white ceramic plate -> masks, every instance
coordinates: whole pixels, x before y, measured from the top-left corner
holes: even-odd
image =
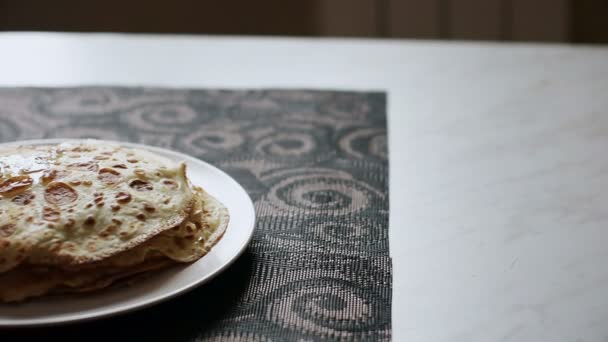
[[[21,304],[0,304],[0,327],[7,327],[49,325],[100,318],[139,309],[170,298],[189,290],[209,280],[226,268],[242,253],[251,239],[254,230],[255,216],[253,204],[247,193],[234,179],[215,167],[198,159],[169,150],[137,144],[119,142],[124,146],[146,149],[176,160],[186,161],[188,176],[193,184],[201,186],[225,205],[230,212],[230,222],[224,236],[208,254],[193,264],[163,271],[131,286],[107,290],[95,293],[35,299]],[[0,147],[11,145],[52,144],[69,140],[48,139],[50,140],[34,140],[3,144]]]

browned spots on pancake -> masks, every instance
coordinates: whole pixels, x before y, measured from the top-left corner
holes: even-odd
[[[104,194],[99,192],[96,192],[93,194],[94,198],[94,202],[97,203],[102,202],[104,198]]]
[[[156,211],[156,208],[150,204],[148,203],[144,203],[144,210],[149,213],[152,213]]]
[[[65,228],[69,229],[73,227],[74,227],[75,223],[75,220],[71,218],[69,218],[66,223],[65,226]]]
[[[11,243],[10,241],[6,240],[1,240],[0,243],[0,247],[6,248],[10,247]]]
[[[104,206],[105,204],[106,203],[102,201],[97,203],[97,207],[101,207],[100,208]]]
[[[100,179],[103,183],[111,185],[119,182],[121,178],[119,172],[111,168],[104,168],[99,171],[98,179]]]
[[[85,205],[85,209],[86,207],[87,209],[92,207],[94,204],[92,203],[88,203]]]
[[[131,200],[131,196],[129,193],[125,192],[118,192],[115,197],[118,203],[125,204],[130,202]]]
[[[122,208],[118,205],[111,205],[111,210],[114,212],[116,212],[120,210]]]
[[[94,217],[90,216],[89,216],[85,219],[84,224],[87,225],[94,225],[95,223],[96,222]]]
[[[86,180],[82,182],[83,185],[88,187],[92,185],[92,182],[90,180]]]
[[[12,198],[12,202],[18,205],[26,205],[30,204],[35,197],[33,193],[29,191],[26,191],[19,194]]]
[[[130,187],[138,191],[149,191],[153,190],[153,188],[152,184],[146,181],[137,179],[132,181],[129,184]]]
[[[0,236],[5,237],[11,236],[15,231],[16,229],[16,225],[11,223],[7,224],[5,224],[0,226]]]
[[[114,165],[111,167],[123,169],[127,169],[127,166],[124,164],[117,164],[115,165]]]
[[[145,171],[141,169],[138,169],[134,170],[135,175],[139,177],[140,178],[145,178]]]
[[[93,242],[89,242],[87,245],[87,250],[91,251],[92,252],[96,250],[97,248],[96,244]]]
[[[112,218],[114,219],[111,219],[112,222],[118,226],[122,225],[122,221],[118,219]]]
[[[94,150],[94,148],[89,146],[77,146],[73,148],[70,150],[73,152],[89,152]]]
[[[46,170],[42,175],[42,177],[40,177],[40,182],[41,180],[42,184],[48,184],[48,183],[53,181],[57,176],[57,170]]]
[[[99,233],[99,236],[103,238],[105,238],[116,233],[117,229],[117,226],[113,225],[109,225]]]
[[[108,160],[109,158],[108,156],[100,155],[96,156],[93,158],[96,160]]]
[[[68,165],[68,168],[76,170],[87,171],[97,172],[99,170],[99,166],[97,162],[92,161],[88,161],[88,162],[75,163],[71,164]]]
[[[0,195],[7,196],[13,196],[25,190],[30,187],[33,182],[32,178],[26,175],[22,175],[20,176],[16,176],[9,178],[1,183],[0,184]]]
[[[128,161],[126,162],[133,163],[137,163],[140,161],[134,158],[130,158],[126,160]]]
[[[142,213],[139,214],[135,217],[141,221],[145,221],[146,219],[146,215]]]
[[[192,225],[188,224],[187,226],[186,224],[186,231],[190,234],[192,234],[194,231],[194,227],[193,229]]]
[[[44,186],[45,185],[55,180],[60,179],[66,176],[68,172],[55,169],[50,169],[52,170],[46,170],[41,177],[41,182]]]
[[[82,182],[77,180],[73,180],[69,182],[69,184],[75,186],[79,186],[81,183]]]
[[[172,189],[176,189],[178,188],[178,184],[175,181],[166,179],[165,181],[164,179],[162,183]]]
[[[51,221],[54,222],[59,220],[60,218],[60,212],[50,207],[44,207],[43,210],[43,220],[47,221]]]
[[[163,201],[164,204],[168,204],[170,202],[170,198],[165,198]]]
[[[74,202],[78,198],[78,194],[72,187],[67,184],[60,182],[52,182],[45,190],[44,198],[47,202],[56,205],[63,205],[68,204]]]

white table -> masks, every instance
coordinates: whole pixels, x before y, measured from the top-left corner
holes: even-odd
[[[199,87],[268,87],[385,90],[389,93],[390,202],[390,240],[394,266],[393,332],[395,341],[607,341],[608,329],[608,49],[543,45],[510,45],[408,41],[278,39],[140,35],[0,33],[0,86],[26,85],[55,86],[88,84]]]

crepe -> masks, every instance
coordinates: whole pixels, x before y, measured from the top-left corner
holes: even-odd
[[[176,163],[146,151],[130,149],[118,146],[88,142],[87,143],[24,147],[0,151],[0,301],[19,301],[27,298],[51,293],[86,292],[106,287],[118,280],[178,263],[192,262],[205,255],[222,236],[227,227],[229,216],[225,207],[201,188],[191,186],[186,176],[186,164]]]

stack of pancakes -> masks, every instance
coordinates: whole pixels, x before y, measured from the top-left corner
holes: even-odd
[[[186,175],[185,163],[177,163],[147,151],[89,141],[81,143],[67,143],[56,145],[23,146],[0,150],[0,302],[12,302],[49,294],[83,292],[104,288],[118,281],[123,282],[136,276],[174,264],[192,262],[204,256],[222,236],[227,226],[229,216],[226,208],[202,189],[191,185]]]

